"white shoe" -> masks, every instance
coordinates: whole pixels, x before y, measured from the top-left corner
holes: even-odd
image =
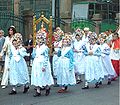
[[[5,89],[6,87],[7,86],[2,86],[2,89]]]

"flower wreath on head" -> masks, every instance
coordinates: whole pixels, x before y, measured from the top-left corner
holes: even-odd
[[[21,45],[23,41],[22,39],[22,35],[19,33],[15,33],[15,35],[13,37],[12,41],[15,40],[16,40],[18,45]]]
[[[74,35],[75,33],[75,37],[76,35],[83,36],[84,35],[84,31],[82,29],[78,28],[76,29]]]
[[[67,33],[66,32],[62,40],[67,40],[68,45],[71,45],[72,41],[72,36]]]
[[[42,31],[39,30],[36,35],[36,42],[39,43],[42,41],[44,44],[46,41],[46,33]]]

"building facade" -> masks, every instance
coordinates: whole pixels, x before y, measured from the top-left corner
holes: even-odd
[[[119,5],[117,8],[117,5],[113,6],[110,6],[114,3],[119,4],[119,0],[0,0],[0,28],[1,28],[6,31],[5,32],[7,35],[7,30],[10,25],[15,25],[18,31],[19,32],[20,32],[24,35],[24,39],[27,39],[28,35],[32,33],[32,25],[33,17],[35,14],[38,19],[42,12],[48,19],[51,15],[53,18],[53,27],[61,26],[62,27],[64,31],[71,31],[71,24],[74,19],[72,18],[76,15],[74,15],[75,12],[73,11],[74,7],[74,4],[79,4],[84,1],[88,3],[88,15],[87,13],[88,18],[87,19],[91,20],[98,17],[99,19],[99,17],[103,19],[106,18],[118,19],[119,17],[119,12],[118,14]],[[108,15],[104,14],[106,15],[103,14],[105,8],[106,8]],[[40,24],[36,27],[39,29],[40,28]],[[102,3],[106,3],[105,7],[104,5],[103,7]],[[81,10],[78,8],[79,11],[83,11],[81,8]],[[103,10],[103,12],[102,13],[99,11]],[[109,1],[109,3],[105,2],[108,1]],[[91,4],[93,2],[95,3],[93,4]],[[102,17],[99,16],[103,15],[102,16]],[[97,3],[96,5],[95,2]]]

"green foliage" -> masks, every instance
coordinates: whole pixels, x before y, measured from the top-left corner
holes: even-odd
[[[88,28],[92,31],[95,31],[95,23],[93,21],[87,20],[80,20],[76,21],[73,21],[71,24],[71,28],[74,30],[78,29],[76,28],[84,29],[86,27],[90,27]]]

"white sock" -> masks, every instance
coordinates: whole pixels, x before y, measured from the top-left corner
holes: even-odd
[[[88,82],[85,82],[85,87],[87,87],[88,86]]]
[[[15,87],[13,87],[12,90],[15,91],[16,91]]]

